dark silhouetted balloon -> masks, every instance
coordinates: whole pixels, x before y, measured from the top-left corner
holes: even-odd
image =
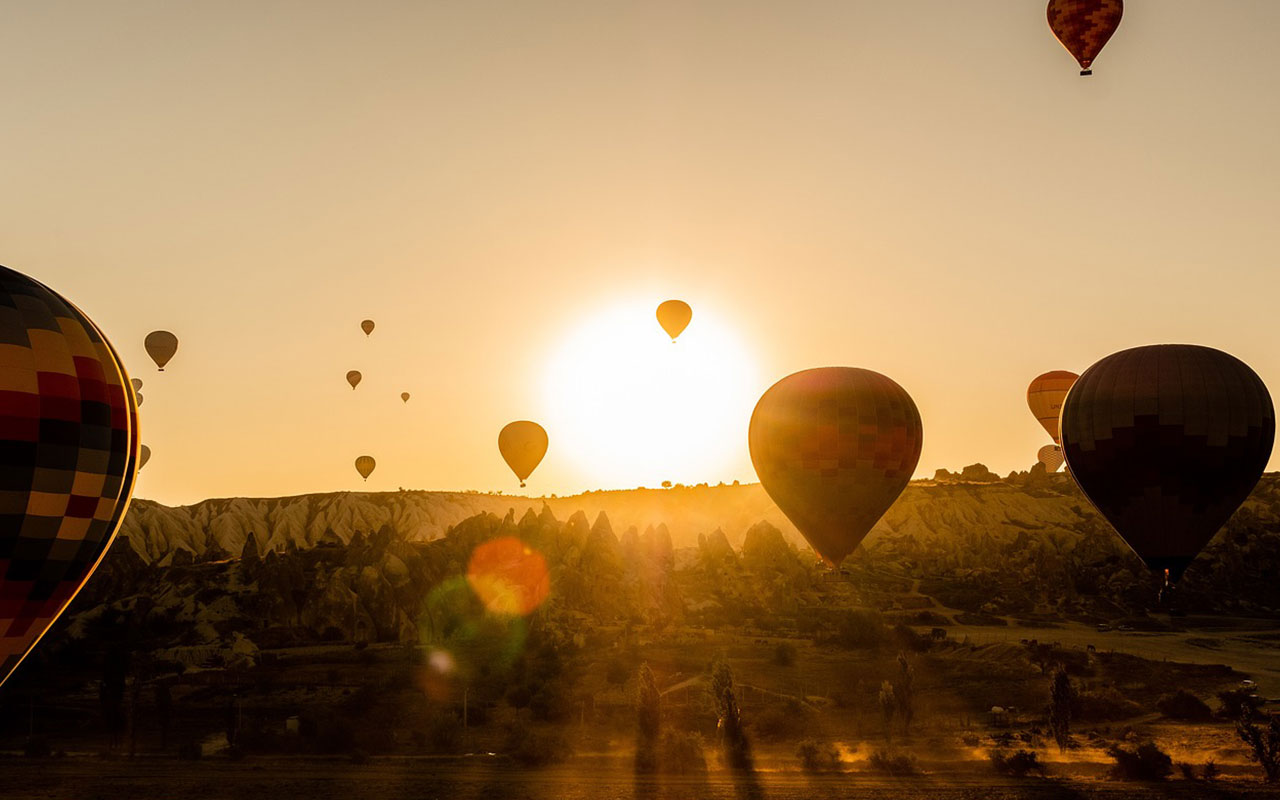
[[[536,468],[544,457],[548,447],[548,437],[546,432],[539,424],[529,421],[515,421],[505,426],[499,433],[498,442],[499,449],[504,459],[520,481],[521,488],[525,486],[525,481]]]
[[[403,402],[406,403],[410,400],[410,393],[406,392],[402,392],[400,396]]]
[[[135,393],[141,391],[143,387],[143,381],[138,378],[131,378],[131,384]]]
[[[376,467],[376,462],[374,458],[370,456],[365,455],[358,457],[355,461],[355,468],[365,481]]]
[[[669,300],[660,304],[657,309],[656,316],[661,326],[674,342],[691,321],[692,311],[688,304],[679,300]]]
[[[1061,448],[1056,445],[1046,445],[1038,450],[1038,462],[1044,466],[1047,472],[1051,473],[1055,472],[1061,467],[1064,462],[1064,458]]]
[[[37,281],[0,266],[0,495],[5,499],[0,514],[0,684],[7,678],[83,585],[110,544],[129,503],[138,461],[137,416],[126,374],[116,353],[95,325],[71,303]]]
[[[1254,488],[1271,455],[1275,429],[1274,407],[1265,384],[1247,365],[1227,353],[1197,345],[1152,345],[1120,351],[1101,360],[1085,371],[1069,393],[1061,417],[1063,450],[1071,473],[1091,502],[1153,571],[1165,571],[1174,582]]]
[[[1056,444],[1060,442],[1059,419],[1063,402],[1069,390],[1079,376],[1072,372],[1060,370],[1055,370],[1040,375],[1031,382],[1027,390],[1027,403],[1031,411]]]
[[[369,319],[361,321],[361,328],[366,335],[367,336],[371,334],[375,327],[375,322]]]
[[[144,467],[151,457],[151,449],[146,445],[144,444],[140,446],[140,450],[138,468],[140,470]]]
[[[1047,16],[1050,29],[1067,50],[1080,64],[1082,76],[1092,75],[1091,64],[1118,28],[1123,14],[1123,0],[1050,0],[1047,7]]]
[[[145,350],[155,363],[159,371],[163,371],[167,363],[173,358],[178,348],[178,338],[169,331],[154,331],[147,335],[144,341]]]
[[[140,393],[135,393],[136,405],[140,408],[143,404],[144,400],[144,396]]]
[[[761,396],[751,418],[748,437],[752,462],[765,490],[824,560],[835,566],[851,553],[910,482],[919,458],[923,436],[921,418],[911,396],[890,378],[867,369],[831,367],[801,371],[779,381]]]
[[[352,389],[354,390],[362,380],[362,376],[360,372],[355,370],[351,370],[346,375],[346,381],[350,384]]]

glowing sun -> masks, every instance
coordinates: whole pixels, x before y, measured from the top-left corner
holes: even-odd
[[[750,415],[760,391],[755,363],[735,332],[711,311],[693,302],[693,320],[674,345],[654,317],[660,299],[616,305],[579,323],[557,350],[545,374],[545,416],[553,447],[578,468],[580,478],[591,488],[657,487],[664,480],[687,483],[723,481],[749,468],[746,440]]]

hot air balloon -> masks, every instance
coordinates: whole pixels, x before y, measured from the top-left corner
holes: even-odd
[[[365,481],[376,467],[376,462],[374,458],[370,456],[364,455],[355,459],[355,468]]]
[[[679,300],[669,300],[660,304],[657,309],[656,316],[661,326],[671,338],[673,343],[691,321],[692,311],[688,304]]]
[[[2,684],[83,585],[110,544],[129,503],[138,461],[137,417],[128,378],[113,347],[80,310],[40,282],[0,266],[0,464],[0,494],[7,499],[0,517],[0,680]]]
[[[499,449],[504,459],[520,481],[520,486],[524,488],[526,479],[537,467],[545,455],[548,445],[548,437],[546,432],[539,424],[529,421],[516,421],[508,424],[499,432],[498,443]]]
[[[1064,458],[1061,448],[1056,445],[1046,445],[1038,450],[1038,460],[1040,464],[1044,465],[1046,472],[1051,473],[1055,472],[1061,467],[1064,462]]]
[[[1061,43],[1080,64],[1082,76],[1092,75],[1091,64],[1118,28],[1123,14],[1123,0],[1050,0],[1047,7],[1047,16],[1050,29]]]
[[[143,404],[144,400],[144,396],[140,393],[135,394],[136,401],[136,405],[140,408]]]
[[[1060,443],[1059,428],[1059,418],[1063,402],[1069,390],[1079,376],[1069,371],[1055,370],[1040,375],[1031,382],[1027,390],[1027,403],[1031,411],[1055,443]]]
[[[360,323],[361,328],[366,335],[367,336],[371,334],[375,326],[374,320],[366,319]]]
[[[351,386],[353,390],[358,386],[362,379],[362,375],[359,371],[351,370],[346,375],[346,380]]]
[[[1275,433],[1275,412],[1267,387],[1249,366],[1229,354],[1205,346],[1168,344],[1132,348],[1108,356],[1087,369],[1069,393],[1062,411],[1062,445],[1068,467],[1081,489],[1124,540],[1152,570],[1174,583],[1253,489],[1270,457]]]
[[[400,396],[403,402],[406,403],[410,400],[410,393],[406,392],[402,392]]]
[[[147,335],[144,341],[145,350],[155,363],[159,371],[164,371],[164,367],[176,353],[178,346],[178,338],[169,331],[154,331]]]
[[[143,387],[143,381],[137,377],[131,379],[131,384],[135,393],[140,392]]]
[[[146,445],[144,444],[140,446],[140,451],[138,463],[138,469],[141,470],[146,464],[151,456],[151,449]]]
[[[748,437],[751,460],[767,493],[823,559],[834,567],[850,554],[909,483],[919,458],[923,438],[921,418],[911,396],[891,379],[868,369],[830,367],[800,371],[777,382],[759,399],[751,418]]]

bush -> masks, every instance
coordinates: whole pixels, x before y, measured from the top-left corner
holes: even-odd
[[[672,774],[698,774],[707,772],[707,764],[701,737],[698,733],[668,729],[663,733],[660,744],[660,766],[664,772]]]
[[[786,642],[781,642],[776,645],[773,655],[773,664],[780,667],[789,667],[794,665],[796,657],[796,649],[793,644]]]
[[[808,717],[807,710],[798,702],[791,700],[781,705],[772,705],[754,717],[752,724],[755,733],[763,739],[771,741],[794,739],[806,732]]]
[[[919,773],[916,758],[911,754],[893,754],[884,750],[877,750],[870,757],[868,763],[870,768],[874,771],[893,776],[905,776]]]
[[[563,761],[570,755],[570,748],[562,735],[554,732],[540,733],[524,725],[516,724],[510,729],[507,737],[506,750],[513,760],[522,766],[533,767],[542,766]]]
[[[1149,781],[1162,780],[1173,773],[1172,758],[1151,741],[1139,746],[1136,751],[1131,751],[1116,745],[1110,747],[1107,751],[1108,755],[1114,759],[1116,763],[1111,772],[1113,778],[1124,780],[1140,780]]]
[[[1033,771],[1044,777],[1045,769],[1035,752],[1024,750],[1019,750],[1009,756],[1002,751],[992,751],[989,756],[994,770],[1003,775],[1011,775],[1020,779]]]
[[[1217,696],[1221,703],[1218,713],[1220,717],[1231,720],[1235,720],[1241,718],[1242,708],[1247,710],[1249,717],[1265,702],[1253,689],[1233,689],[1219,692]]]
[[[1141,715],[1143,711],[1142,707],[1112,687],[1082,693],[1077,696],[1078,718],[1083,721],[1114,721],[1126,719]]]
[[[804,770],[813,773],[833,771],[838,771],[840,767],[840,759],[838,750],[830,743],[810,738],[802,741],[797,745],[796,754]]]
[[[1189,721],[1204,721],[1212,718],[1212,712],[1208,705],[1195,695],[1184,689],[1180,689],[1173,694],[1162,696],[1157,703],[1157,709],[1166,717],[1171,719]]]
[[[878,647],[887,639],[887,630],[882,617],[878,612],[867,610],[850,610],[840,617],[837,623],[834,639],[834,644],[851,649],[868,649]]]

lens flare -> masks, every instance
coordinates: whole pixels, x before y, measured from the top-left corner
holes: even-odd
[[[544,557],[516,537],[502,537],[479,545],[473,552],[468,566],[467,579],[472,589],[491,613],[509,615],[528,615],[538,608],[549,593],[549,577]]]

